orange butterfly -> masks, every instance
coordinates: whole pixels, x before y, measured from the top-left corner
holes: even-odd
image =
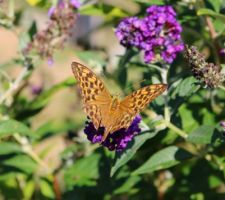
[[[96,130],[100,127],[105,127],[105,129],[103,137],[102,142],[106,139],[109,133],[112,133],[122,128],[127,129],[137,114],[141,111],[154,99],[166,90],[167,86],[166,84],[155,84],[144,87],[134,92],[122,100],[120,100],[116,97],[111,96],[101,80],[97,77],[95,73],[85,66],[76,62],[72,62],[72,69],[75,77],[78,81],[81,92],[83,103],[84,110],[95,126]]]

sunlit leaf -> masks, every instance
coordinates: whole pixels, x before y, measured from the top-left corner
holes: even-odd
[[[84,6],[79,9],[79,13],[83,15],[101,16],[107,18],[105,19],[110,19],[118,17],[120,18],[128,16],[128,13],[119,8],[111,6],[112,5],[102,4],[100,5],[88,5]]]
[[[22,149],[18,144],[10,142],[0,142],[0,155],[4,155],[14,153],[22,152]]]
[[[197,11],[197,15],[207,15],[213,17],[214,17],[223,21],[224,23],[225,21],[225,16],[219,13],[215,12],[212,10],[206,8],[202,8]]]
[[[134,2],[143,3],[149,5],[163,5],[164,3],[164,1],[162,0],[133,0]]]
[[[26,199],[31,199],[33,194],[35,190],[35,182],[32,180],[31,180],[27,182],[23,189],[23,194]]]
[[[40,189],[42,194],[46,197],[51,199],[55,199],[55,196],[54,191],[52,185],[53,184],[46,181],[47,180],[42,179],[40,182]]]
[[[76,54],[78,57],[80,59],[87,65],[91,67],[95,67],[100,66],[102,67],[106,65],[106,63],[101,54],[99,53],[101,52],[91,51],[79,51],[81,52],[76,52]]]
[[[55,93],[64,88],[72,86],[76,83],[74,78],[72,77],[71,77],[60,83],[55,85],[48,90],[47,90],[43,92],[34,99],[31,101],[26,103],[21,110],[18,110],[17,117],[21,118],[21,119],[29,117],[34,115],[41,111],[49,102],[51,98]]]
[[[18,155],[3,161],[2,163],[7,166],[14,167],[28,174],[34,173],[36,171],[37,167],[37,165],[35,161],[34,161],[29,157],[25,155]]]
[[[26,0],[28,4],[31,4],[29,5],[34,6],[41,2],[43,0]]]
[[[1,121],[0,122],[0,138],[3,137],[15,134],[16,133],[18,133],[22,135],[32,136],[33,133],[32,132],[26,125],[22,123],[12,119],[7,120]]]
[[[96,181],[99,176],[99,172],[98,167],[99,165],[100,155],[96,153],[95,153],[74,162],[74,164],[69,167],[65,172],[65,181],[68,187],[73,187],[71,186],[77,185],[81,186],[88,185],[90,186],[95,184]]]

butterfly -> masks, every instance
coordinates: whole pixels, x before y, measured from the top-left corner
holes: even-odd
[[[72,70],[76,79],[78,82],[80,90],[83,103],[83,108],[88,117],[89,117],[95,126],[96,130],[100,127],[105,127],[102,142],[104,142],[108,135],[122,128],[127,129],[137,114],[141,112],[149,103],[166,90],[167,86],[166,84],[155,84],[144,87],[138,90],[127,96],[123,100],[119,100],[117,96],[112,96],[104,85],[101,79],[97,77],[97,75],[87,67],[77,62],[72,62]]]

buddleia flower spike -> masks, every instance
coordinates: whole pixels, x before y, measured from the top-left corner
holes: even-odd
[[[195,46],[192,46],[190,47],[186,45],[185,48],[185,57],[187,60],[192,72],[194,77],[199,80],[208,87],[211,88],[216,88],[220,85],[222,85],[225,80],[225,73],[224,75],[221,71],[221,67],[213,63],[209,63],[205,61],[205,59],[204,55],[199,52]]]

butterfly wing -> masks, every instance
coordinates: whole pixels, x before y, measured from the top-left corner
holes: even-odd
[[[112,100],[112,98],[110,94],[105,87],[103,83],[90,69],[80,63],[74,62],[72,64],[72,69],[75,77],[78,82],[82,98],[84,110],[93,123],[96,129],[98,129],[101,124],[102,118],[107,115],[108,109],[109,106]]]
[[[161,94],[166,90],[167,86],[166,84],[154,84],[152,85],[146,86],[134,92],[130,95],[126,97],[120,102],[120,106],[117,119],[118,122],[115,127],[112,128],[112,130],[123,128],[128,128],[133,120],[137,114],[141,112],[149,103]]]

